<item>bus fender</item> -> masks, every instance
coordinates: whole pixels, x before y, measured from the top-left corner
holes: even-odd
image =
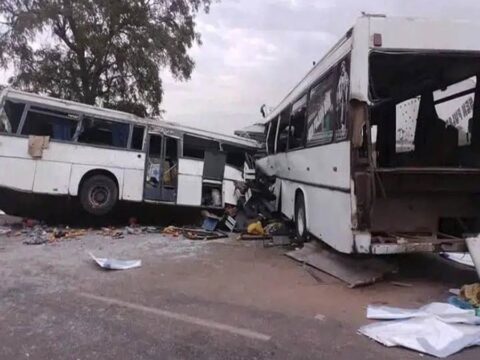
[[[101,168],[89,166],[81,165],[73,165],[72,168],[69,187],[69,194],[72,196],[77,196],[81,187],[82,183],[88,178],[93,175],[102,174],[111,177],[115,182],[118,188],[118,196],[121,200],[123,196],[123,172],[121,169]]]

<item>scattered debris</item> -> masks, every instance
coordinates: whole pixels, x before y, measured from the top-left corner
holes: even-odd
[[[457,263],[474,268],[475,266],[473,262],[472,258],[469,253],[465,253],[453,252],[451,253],[442,253],[441,255],[446,258]]]
[[[462,286],[461,290],[460,291],[460,297],[465,300],[467,301],[473,306],[477,308],[480,307],[480,283],[476,283],[474,284],[466,285]]]
[[[221,231],[206,231],[198,229],[182,229],[182,233],[185,238],[192,240],[212,240],[216,239],[225,238],[229,236],[225,233]]]
[[[46,243],[49,241],[48,234],[42,227],[38,226],[37,226],[28,234],[29,238],[24,241],[23,243],[27,245],[41,245]]]
[[[124,237],[124,235],[123,230],[118,229],[113,227],[103,227],[99,233],[100,235],[108,237],[111,237],[115,239],[119,239]]]
[[[95,257],[92,253],[88,253],[94,261],[101,267],[105,269],[112,270],[124,270],[131,269],[139,267],[141,267],[142,264],[141,260],[123,260],[104,258],[99,258]]]
[[[286,256],[303,263],[305,263],[331,275],[347,283],[350,288],[371,284],[383,278],[385,274],[394,272],[398,269],[398,265],[393,262],[388,262],[378,257],[373,256],[358,258],[336,252],[323,247],[317,242],[315,241],[305,244],[303,248],[292,251],[286,253]]]
[[[252,241],[263,240],[271,240],[272,238],[271,236],[267,235],[252,235],[244,233],[243,233],[237,238],[240,240]]]
[[[461,309],[475,309],[473,305],[472,305],[467,301],[463,299],[459,296],[450,296],[447,301],[448,303],[457,307]]]
[[[174,226],[169,226],[165,228],[164,228],[162,232],[163,234],[170,235],[176,237],[180,236],[182,234],[182,230],[181,229]]]
[[[290,228],[289,230],[284,222],[279,221],[275,221],[268,224],[264,227],[265,233],[272,236],[277,235],[290,235]]]
[[[205,219],[203,224],[202,227],[204,230],[209,231],[214,231],[217,227],[219,221],[215,219],[214,219],[209,218]]]
[[[326,320],[326,316],[322,314],[317,314],[314,318],[320,321],[324,321]]]
[[[220,220],[218,217],[211,217],[209,216],[205,218],[203,224],[202,223],[202,228],[207,231],[214,231],[217,227],[218,224]]]
[[[460,289],[452,288],[453,289],[449,289],[449,293],[453,295],[458,296],[460,295]]]
[[[400,282],[396,281],[390,281],[390,285],[391,284],[398,287],[412,287],[413,285],[409,283]]]
[[[139,227],[136,227],[128,226],[124,228],[128,235],[139,235],[143,233],[143,229]]]
[[[10,234],[12,230],[10,228],[2,227],[4,226],[0,227],[0,235],[6,235]]]
[[[458,352],[464,348],[480,344],[480,317],[475,316],[475,310],[464,310],[450,304],[442,303],[432,303],[418,309],[406,309],[383,306],[375,306],[369,305],[367,309],[367,318],[381,320],[402,320],[376,323],[364,326],[359,329],[360,333],[388,347],[401,346],[438,357],[443,358]]]
[[[265,235],[265,231],[260,221],[256,221],[258,222],[251,223],[247,228],[247,233],[250,235],[256,235],[263,236]]]

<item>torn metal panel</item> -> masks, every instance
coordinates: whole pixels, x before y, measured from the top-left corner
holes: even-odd
[[[385,274],[393,272],[397,269],[397,264],[378,258],[355,258],[326,249],[315,242],[306,243],[303,248],[286,253],[286,255],[300,262],[307,264],[327,273],[347,283],[349,287],[354,287],[371,284],[383,278]]]

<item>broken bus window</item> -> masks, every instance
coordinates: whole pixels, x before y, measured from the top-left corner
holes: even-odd
[[[127,148],[129,132],[129,125],[125,123],[110,121],[87,116],[83,118],[82,125],[82,131],[78,139],[78,143],[84,143],[88,144],[101,145],[119,148]]]
[[[52,139],[66,141],[71,141],[80,117],[76,114],[72,114],[43,108],[36,106],[31,106],[27,114],[25,122],[21,130],[21,134],[25,135],[48,136]]]
[[[144,137],[145,127],[141,126],[134,126],[133,129],[131,145],[131,149],[136,150],[140,150],[140,152],[143,148],[143,141]]]
[[[200,159],[204,159],[205,154],[205,150],[219,150],[219,142],[211,140],[193,136],[185,134],[183,140],[183,156],[193,158]]]
[[[6,100],[0,113],[0,132],[4,132],[11,133],[15,134],[16,133],[26,104],[13,102],[9,100]]]
[[[307,118],[307,112],[306,114],[307,106],[307,96],[306,94],[292,105],[292,113],[290,121],[289,142],[289,149],[295,149],[304,146],[305,134]]]

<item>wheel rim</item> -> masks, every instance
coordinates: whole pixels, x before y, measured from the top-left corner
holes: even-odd
[[[108,188],[104,186],[95,186],[90,192],[89,197],[90,203],[91,203],[93,207],[101,207],[105,205],[108,201],[110,196],[110,192]]]
[[[297,230],[299,235],[301,236],[304,234],[305,228],[305,222],[304,211],[303,207],[300,207],[298,211],[297,222]]]

